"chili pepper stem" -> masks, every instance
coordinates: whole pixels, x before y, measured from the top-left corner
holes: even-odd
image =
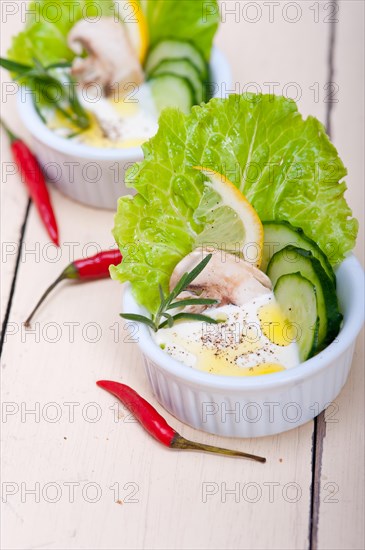
[[[155,408],[134,390],[130,387],[124,384],[108,380],[99,380],[96,384],[119,399],[135,416],[148,433],[161,443],[170,448],[201,451],[235,457],[240,457],[254,460],[263,463],[267,462],[265,458],[250,454],[190,441],[184,438],[171,427]]]
[[[3,128],[7,134],[11,142],[12,143],[18,139],[16,135],[11,131],[4,121],[0,118],[0,124]]]
[[[65,269],[60,275],[47,289],[43,294],[37,303],[33,310],[24,323],[25,328],[30,328],[31,324],[31,321],[37,311],[41,305],[51,292],[59,283],[67,278],[67,274]]]
[[[178,434],[176,435],[171,443],[171,448],[202,451],[212,453],[231,456],[236,457],[241,457],[254,460],[262,463],[266,463],[266,458],[242,452],[218,447],[199,443],[188,440],[184,438]]]
[[[55,287],[63,280],[73,280],[82,281],[102,279],[109,277],[109,269],[110,265],[116,265],[122,261],[122,256],[119,250],[113,250],[102,251],[95,255],[88,258],[75,260],[67,266],[56,280],[46,290],[27,319],[24,324],[26,328],[30,327],[31,320],[41,305]]]

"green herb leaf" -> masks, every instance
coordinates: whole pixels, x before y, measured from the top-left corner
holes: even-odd
[[[170,302],[178,296],[186,287],[186,281],[189,273],[185,273],[180,279],[169,296],[169,302]]]
[[[209,262],[212,257],[212,254],[208,254],[191,272],[187,274],[187,276],[185,280],[184,289],[190,285],[204,269]]]
[[[206,322],[210,324],[218,324],[217,320],[205,315],[201,314],[197,314],[185,312],[182,312],[177,314],[173,317],[174,323],[176,320],[183,319],[187,319]],[[168,323],[168,321],[164,321],[166,322],[161,323],[158,328],[160,329],[166,327]]]
[[[69,63],[62,62],[54,63],[45,67],[42,64],[36,57],[32,58],[33,66],[24,65],[4,58],[0,58],[0,65],[13,73],[13,78],[28,86],[34,92],[34,102],[37,106],[37,112],[45,123],[45,119],[41,112],[41,108],[36,104],[41,103],[49,104],[73,124],[82,130],[87,129],[90,125],[90,120],[88,114],[80,103],[74,86],[66,86],[62,80],[57,78],[56,73],[48,72],[58,68],[70,67]],[[70,84],[74,83],[73,79],[68,75],[63,76],[68,80]],[[71,133],[70,136],[75,135]]]
[[[43,114],[35,97],[33,97],[33,104],[36,111],[39,116],[45,125],[47,123],[46,119]]]
[[[75,124],[82,129],[87,129],[90,125],[90,121],[89,116],[87,112],[81,104],[78,98],[76,91],[76,81],[68,74],[68,78],[70,85],[68,88],[69,92],[69,101],[71,109],[76,118]]]
[[[173,299],[174,299],[189,286],[194,279],[201,273],[206,266],[210,260],[213,254],[208,254],[192,271],[184,274],[178,282],[173,290],[170,295],[167,301],[167,304],[170,304]]]
[[[46,66],[45,68],[47,71],[52,69],[63,68],[70,68],[72,67],[72,63],[70,62],[55,62],[57,63],[53,63]]]
[[[164,308],[166,299],[165,301],[165,298],[164,293],[161,285],[159,285],[159,291],[161,302],[161,304],[159,309],[161,312]]]
[[[199,314],[181,312],[173,316],[168,313],[167,310],[188,305],[198,304],[203,305],[210,305],[220,303],[216,300],[207,298],[198,298],[182,300],[180,302],[170,303],[197,277],[210,261],[212,254],[210,254],[205,258],[190,272],[185,273],[178,282],[166,299],[161,285],[159,285],[160,303],[156,315],[151,319],[141,315],[133,314],[119,314],[123,318],[139,322],[146,324],[156,332],[159,329],[167,326],[172,327],[175,321],[183,318],[202,321],[217,324],[217,321],[205,315]],[[167,320],[160,322],[163,316]]]
[[[167,320],[167,323],[170,328],[173,326],[174,322],[174,317],[171,315],[165,312],[162,315],[163,318],[164,316]]]
[[[153,321],[147,317],[141,315],[135,314],[128,314],[122,313],[119,315],[123,318],[127,320],[134,321],[148,325],[152,330],[156,331],[157,329]]]
[[[80,135],[84,132],[86,128],[80,128],[79,130],[71,133],[66,136],[68,140],[69,139],[76,137]]]
[[[32,69],[33,68],[29,65],[25,65],[5,58],[0,57],[0,66],[9,71],[15,73],[22,74],[26,73]]]
[[[178,301],[173,303],[169,305],[167,309],[171,309],[180,307],[184,307],[192,305],[214,305],[219,303],[219,301],[214,299],[194,298],[190,299],[187,299]]]

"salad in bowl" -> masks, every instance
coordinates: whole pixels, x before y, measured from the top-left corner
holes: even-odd
[[[141,144],[157,132],[159,115],[165,107],[175,106],[187,114],[192,106],[208,100],[217,92],[221,83],[230,84],[229,68],[222,54],[212,46],[219,19],[218,2],[212,2],[209,10],[205,10],[203,1],[166,2],[162,0],[86,0],[69,2],[44,0],[29,4],[26,28],[14,38],[6,59],[1,59],[1,63],[21,85],[18,104],[22,120],[33,137],[35,151],[48,176],[63,192],[80,201],[95,206],[114,208],[116,199],[126,191],[123,185],[125,168],[142,158]]]
[[[138,324],[139,344],[143,352],[148,376],[157,397],[163,405],[180,419],[198,428],[223,435],[250,436],[272,434],[292,428],[309,420],[335,398],[345,382],[351,362],[354,342],[363,322],[363,272],[356,259],[350,255],[355,243],[358,226],[344,197],[346,169],[320,122],[311,116],[303,120],[294,101],[279,96],[244,94],[211,101],[196,107],[187,115],[176,109],[167,109],[161,115],[157,134],[143,146],[144,160],[128,172],[126,182],[138,194],[120,198],[113,233],[123,257],[121,264],[111,268],[112,277],[130,285],[126,289],[122,317]],[[243,413],[250,405],[259,411],[255,421],[244,419]],[[299,408],[297,418],[288,420],[283,413],[291,404]],[[242,413],[221,416],[222,410],[235,411],[238,406]],[[269,403],[276,403],[280,411],[273,416]]]

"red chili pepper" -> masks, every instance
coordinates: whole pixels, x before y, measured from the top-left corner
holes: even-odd
[[[203,444],[187,440],[175,431],[157,411],[154,407],[150,404],[134,390],[128,386],[117,382],[104,380],[96,382],[98,386],[109,392],[119,399],[132,413],[149,434],[153,436],[158,441],[169,448],[173,448],[189,450],[196,450],[238,457],[242,457],[262,462],[266,462],[265,458],[258,456],[241,452]]]
[[[57,279],[49,286],[40,299],[30,315],[24,323],[26,327],[29,327],[32,319],[37,310],[53,289],[62,281],[67,279],[83,281],[100,279],[109,277],[109,269],[110,265],[118,265],[122,260],[122,256],[119,250],[111,250],[107,251],[103,251],[89,258],[76,260],[67,266]]]
[[[30,196],[37,209],[51,239],[59,247],[59,240],[57,223],[55,218],[44,176],[37,160],[26,144],[22,141],[6,126],[0,118],[0,122],[10,139],[12,154],[28,190]]]

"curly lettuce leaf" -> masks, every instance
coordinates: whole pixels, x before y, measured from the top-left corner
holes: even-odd
[[[71,61],[76,55],[67,47],[67,36],[70,30],[77,21],[83,17],[113,16],[114,10],[114,0],[36,0],[30,3],[26,19],[26,28],[13,38],[11,47],[8,51],[8,56],[11,60],[32,65],[35,57],[44,65],[62,61]]]
[[[113,233],[123,255],[123,262],[111,270],[113,278],[131,282],[135,298],[153,313],[159,304],[158,283],[166,290],[173,268],[181,258],[192,250],[197,236],[204,228],[195,221],[194,212],[198,208],[205,184],[192,167],[198,165],[206,166],[224,174],[243,192],[254,207],[262,220],[285,220],[300,228],[327,253],[332,264],[340,263],[355,244],[358,226],[344,197],[346,186],[343,179],[347,172],[335,148],[331,143],[321,123],[311,116],[303,120],[294,101],[269,95],[230,95],[227,99],[214,99],[205,105],[194,107],[188,117],[175,109],[167,109],[161,114],[158,133],[143,146],[145,160],[133,167],[127,175],[127,185],[137,191],[136,197],[120,197]]]
[[[142,8],[146,16],[149,32],[150,48],[159,41],[163,39],[171,38],[191,41],[201,52],[207,61],[209,61],[214,37],[220,21],[219,8],[217,0],[212,0],[208,2],[204,0],[141,0]]]

